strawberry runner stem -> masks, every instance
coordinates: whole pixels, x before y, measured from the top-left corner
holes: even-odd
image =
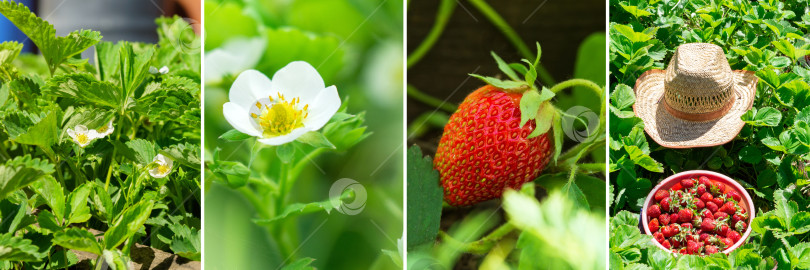
[[[407,92],[408,96],[433,107],[439,108],[446,111],[450,113],[454,113],[458,108],[458,106],[449,102],[440,100],[439,99],[424,93],[412,85],[408,84],[407,88]]]
[[[442,0],[436,17],[436,21],[425,39],[420,44],[407,58],[407,68],[410,68],[417,63],[424,55],[428,53],[441,35],[451,16],[456,6],[456,0]]]

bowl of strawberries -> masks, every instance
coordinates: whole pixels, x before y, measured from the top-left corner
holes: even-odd
[[[719,173],[702,170],[680,172],[667,178],[654,187],[647,197],[642,210],[641,221],[645,233],[653,236],[655,245],[672,253],[680,254],[707,255],[719,252],[728,254],[746,241],[751,231],[750,225],[754,218],[754,208],[752,199],[745,189],[733,179]]]

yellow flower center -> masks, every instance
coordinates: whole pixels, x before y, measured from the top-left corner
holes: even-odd
[[[170,167],[164,164],[160,164],[157,169],[159,175],[163,175],[167,174],[170,169]]]
[[[76,135],[76,139],[77,141],[80,145],[84,145],[88,143],[88,139],[87,135],[83,133],[80,133]]]
[[[308,105],[304,105],[302,109],[298,109],[300,102],[300,98],[294,98],[290,101],[286,100],[283,95],[279,94],[277,99],[273,99],[272,95],[269,100],[274,103],[269,105],[257,102],[255,106],[261,110],[259,116],[252,112],[250,117],[254,118],[257,123],[262,129],[263,133],[263,137],[267,138],[279,136],[287,134],[297,128],[303,127],[303,122],[308,115]]]

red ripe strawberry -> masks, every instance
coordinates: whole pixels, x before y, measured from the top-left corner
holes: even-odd
[[[710,194],[712,193],[703,193],[700,197],[701,200],[705,202],[703,203],[713,202],[713,198],[715,198]]]
[[[669,215],[670,221],[672,223],[676,223],[680,221],[679,217],[677,213],[671,213],[673,214]]]
[[[667,197],[669,197],[669,193],[668,191],[664,189],[659,189],[654,195],[655,202],[656,201],[660,201]]]
[[[718,196],[725,193],[725,184],[724,184],[720,182],[715,182],[711,184],[710,191],[716,196]]]
[[[660,214],[661,216],[661,210],[659,205],[657,204],[653,204],[655,205],[651,205],[647,210],[647,214],[649,218],[657,218]]]
[[[710,236],[709,234],[704,232],[705,233],[700,233],[699,238],[700,241],[703,242],[707,242],[707,240],[708,240]]]
[[[679,220],[682,223],[687,223],[691,222],[693,217],[693,213],[691,209],[682,209],[678,212]]]
[[[695,180],[690,178],[685,178],[687,179],[681,179],[680,182],[681,186],[688,189],[693,187],[695,184]]]
[[[701,246],[697,242],[693,241],[688,241],[687,244],[687,253],[690,254],[698,254],[700,250]]]
[[[705,207],[705,203],[701,200],[697,198],[695,198],[693,199],[693,203],[698,211],[704,208]]]
[[[681,228],[684,228],[688,230],[693,228],[693,225],[690,223],[682,223],[681,226]]]
[[[720,252],[719,251],[717,247],[713,245],[706,245],[704,249],[706,254],[709,255],[716,253]]]
[[[733,200],[738,202],[741,201],[741,197],[739,193],[733,190],[732,190],[727,193],[728,197],[732,198]]]
[[[728,233],[731,231],[728,225],[723,224],[725,225],[720,225],[719,229],[717,232],[718,235],[725,237],[727,237]]]
[[[659,221],[656,217],[649,222],[648,227],[649,228],[651,232],[657,232],[659,228]]]
[[[674,240],[673,238],[672,241],[671,241],[673,249],[677,249],[681,247],[681,242]]]
[[[684,255],[685,255],[689,254],[688,253],[687,249],[685,248],[681,249],[677,252]]]
[[[738,242],[741,238],[741,236],[738,232],[734,231],[729,231],[727,234],[727,238],[731,239],[734,243]]]
[[[680,225],[676,223],[675,223],[668,225],[672,228],[673,234],[674,235],[680,233],[681,229],[680,231]]]
[[[658,218],[660,225],[669,225],[670,223],[670,216],[666,214],[663,214],[658,217]]]
[[[739,221],[734,225],[735,230],[739,232],[743,232],[747,229],[747,225],[745,221]]]
[[[661,209],[667,212],[672,211],[671,206],[670,204],[671,200],[669,197],[665,197],[660,201]]]
[[[661,227],[661,233],[662,233],[664,237],[668,238],[676,234],[674,233],[673,228],[674,227],[668,226],[664,226],[666,227]]]
[[[737,212],[736,208],[737,208],[736,204],[734,202],[728,201],[730,202],[726,202],[723,206],[720,207],[719,211],[727,213],[728,215],[732,215],[736,213]]]
[[[728,218],[730,216],[727,213],[720,211],[714,213],[713,217],[715,220],[719,220],[724,218]]]
[[[699,184],[697,187],[696,192],[698,196],[701,196],[706,193],[706,186],[702,184]]]
[[[732,217],[732,220],[735,222],[742,221],[746,219],[747,219],[747,215],[739,213],[735,213]]]
[[[706,209],[707,209],[712,212],[717,212],[719,208],[718,205],[713,202],[707,202],[706,205]]]
[[[452,206],[465,206],[500,197],[505,188],[519,189],[524,183],[534,180],[546,166],[552,157],[553,146],[548,132],[532,139],[526,138],[535,129],[535,122],[531,121],[521,127],[521,114],[519,106],[522,94],[511,92],[489,85],[478,89],[467,97],[452,116],[446,126],[438,147],[433,166],[439,171],[446,201]]]
[[[731,239],[727,238],[721,238],[720,240],[722,243],[724,247],[724,249],[726,249],[732,246],[734,243]]]
[[[709,178],[705,176],[702,176],[698,178],[698,183],[707,187],[710,187],[712,182],[711,181]]]
[[[716,228],[716,225],[714,219],[710,218],[705,218],[701,224],[701,230],[705,232],[709,233],[713,232]]]
[[[667,240],[662,241],[664,242],[660,242],[661,245],[667,249],[670,249],[671,247],[671,245],[669,241]]]
[[[717,206],[721,206],[725,203],[724,199],[718,196],[716,198],[715,196],[713,200],[712,200]]]
[[[662,232],[657,232],[653,234],[654,239],[658,242],[661,243],[665,240],[665,237]]]
[[[703,209],[701,213],[701,217],[705,219],[708,218],[713,218],[713,216],[712,212],[708,209]]]

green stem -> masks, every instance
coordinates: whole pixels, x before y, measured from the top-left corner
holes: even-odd
[[[567,88],[572,87],[580,86],[588,88],[594,91],[598,96],[602,96],[602,92],[603,92],[602,88],[595,83],[589,80],[583,79],[569,79],[571,80],[564,81],[557,84],[550,88],[550,91],[557,93],[562,90]]]
[[[180,191],[181,190],[177,182],[179,181],[168,179],[170,180],[167,180],[172,182],[174,187],[174,192],[170,192],[175,199],[175,203],[180,209],[183,216],[185,216],[187,212],[186,211],[182,200],[179,194],[181,194]]]
[[[492,7],[487,4],[485,0],[469,0],[493,25],[501,31],[501,32],[516,48],[523,58],[530,59],[534,59],[536,58],[524,41],[520,37]],[[539,78],[544,85],[555,85],[555,81],[549,72],[540,63],[536,67]]]
[[[114,148],[111,157],[105,181],[105,185],[104,187],[105,191],[107,191],[110,183],[111,176],[115,162],[115,157],[117,153],[117,148]],[[116,134],[116,140],[120,139],[122,125],[123,117],[123,112],[122,112],[119,118],[117,126],[118,126]]]
[[[606,163],[589,163],[575,164],[563,163],[559,163],[554,169],[561,172],[572,172],[572,171],[585,174],[591,174],[597,172],[604,172],[606,169]]]
[[[483,254],[489,251],[502,238],[512,232],[516,228],[511,223],[507,222],[496,229],[486,236],[476,241],[464,243],[456,239],[444,232],[440,230],[440,237],[444,240],[453,245],[457,246],[460,251],[477,254]]]
[[[444,110],[450,113],[454,113],[458,109],[457,105],[452,104],[429,95],[422,92],[412,85],[407,85],[407,92],[408,96],[433,107],[439,108]]]
[[[433,46],[441,35],[456,6],[456,0],[442,0],[440,4],[439,9],[436,16],[436,20],[433,26],[427,36],[417,48],[408,56],[407,63],[407,68],[409,69],[419,61]]]
[[[569,150],[559,156],[558,160],[564,161],[572,158],[577,156],[580,152],[589,148],[595,145],[600,145],[605,142],[605,138],[600,138],[591,142],[584,143],[580,143],[569,149]]]

